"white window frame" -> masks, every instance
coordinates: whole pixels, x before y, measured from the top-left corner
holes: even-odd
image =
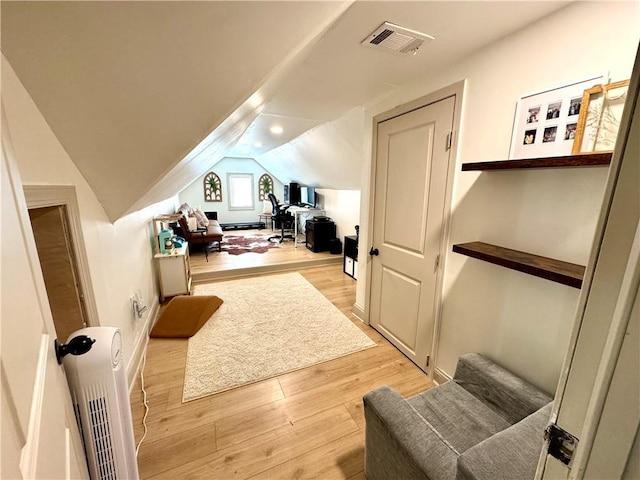
[[[228,195],[228,209],[231,211],[246,211],[255,210],[255,198],[254,177],[253,173],[227,173]],[[246,202],[237,202],[234,185],[236,180],[243,183],[248,183],[247,192],[250,196],[250,203],[248,197]]]

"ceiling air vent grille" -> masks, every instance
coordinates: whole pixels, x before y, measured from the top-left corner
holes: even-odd
[[[389,22],[385,22],[364,39],[360,44],[392,53],[403,55],[416,54],[418,50],[423,44],[426,41],[435,39],[432,36],[401,27]]]

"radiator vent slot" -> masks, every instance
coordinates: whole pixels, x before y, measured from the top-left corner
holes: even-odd
[[[94,400],[89,400],[89,411],[91,422],[91,428],[93,432],[94,445],[96,456],[98,470],[100,479],[116,479],[116,469],[115,460],[111,438],[111,433],[109,413],[105,396]]]
[[[402,27],[389,22],[385,22],[360,43],[369,47],[404,56],[409,55],[415,55],[420,47],[427,41],[435,39],[432,36]]]

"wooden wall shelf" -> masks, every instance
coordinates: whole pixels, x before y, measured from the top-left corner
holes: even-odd
[[[465,255],[491,263],[549,280],[576,288],[581,288],[584,275],[585,267],[583,266],[502,247],[480,242],[472,242],[453,245],[453,251]]]
[[[513,169],[554,168],[580,167],[595,166],[607,166],[611,163],[612,152],[602,152],[598,153],[584,154],[565,156],[528,159],[467,163],[462,164],[462,171],[498,170]]]

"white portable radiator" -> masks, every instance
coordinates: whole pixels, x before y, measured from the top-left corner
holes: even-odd
[[[95,341],[89,350],[82,354],[66,355],[63,361],[74,405],[74,409],[85,451],[90,476],[92,480],[115,479],[138,479],[138,472],[131,412],[127,384],[123,362],[121,333],[119,329],[111,327],[87,327],[72,333],[67,342],[78,336],[88,336]]]

